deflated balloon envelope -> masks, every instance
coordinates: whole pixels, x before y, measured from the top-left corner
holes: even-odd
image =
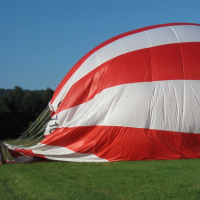
[[[83,57],[77,63],[66,75],[57,88],[50,103],[52,118],[46,129],[45,139],[31,150],[33,155],[41,155],[45,158],[55,160],[85,162],[97,162],[129,160],[171,159],[194,158],[200,158],[200,63],[200,25],[185,23],[158,25],[131,31],[109,39],[92,50]]]

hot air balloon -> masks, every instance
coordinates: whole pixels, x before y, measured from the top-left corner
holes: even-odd
[[[43,140],[34,146],[24,147],[6,144],[15,159],[22,162],[26,162],[40,157],[50,160],[81,162],[104,162],[134,160],[144,160],[200,158],[200,34],[200,25],[188,23],[173,23],[147,27],[127,32],[109,39],[93,49],[77,62],[66,75],[57,88],[49,105],[51,112],[51,118],[46,127]]]

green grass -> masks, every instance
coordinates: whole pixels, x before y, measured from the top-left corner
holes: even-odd
[[[200,199],[200,159],[193,159],[189,160],[154,161],[115,162],[113,163],[81,163],[59,162],[54,162],[27,164],[20,164],[0,165],[0,199],[4,200],[19,199],[36,199],[40,200],[45,199],[60,199],[84,200],[95,199],[148,199],[175,199],[186,200],[193,199],[197,200]]]

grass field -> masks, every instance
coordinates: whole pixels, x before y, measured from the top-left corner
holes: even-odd
[[[154,161],[143,161],[104,163],[81,163],[59,162],[52,162],[28,164],[20,164],[0,165],[0,200],[36,199],[40,200],[45,199],[62,199],[85,200],[92,199],[155,199],[183,199],[187,200],[191,199],[200,200],[200,159],[193,159],[189,160]]]

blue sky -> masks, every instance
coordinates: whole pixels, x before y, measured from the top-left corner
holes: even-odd
[[[139,28],[152,25],[176,22],[188,22],[200,24],[200,0],[105,0],[12,0],[2,0],[0,3],[0,88],[11,89],[18,85],[24,89],[36,90],[49,88],[55,89],[65,75],[76,62],[89,51],[99,44],[110,38],[122,33]]]

